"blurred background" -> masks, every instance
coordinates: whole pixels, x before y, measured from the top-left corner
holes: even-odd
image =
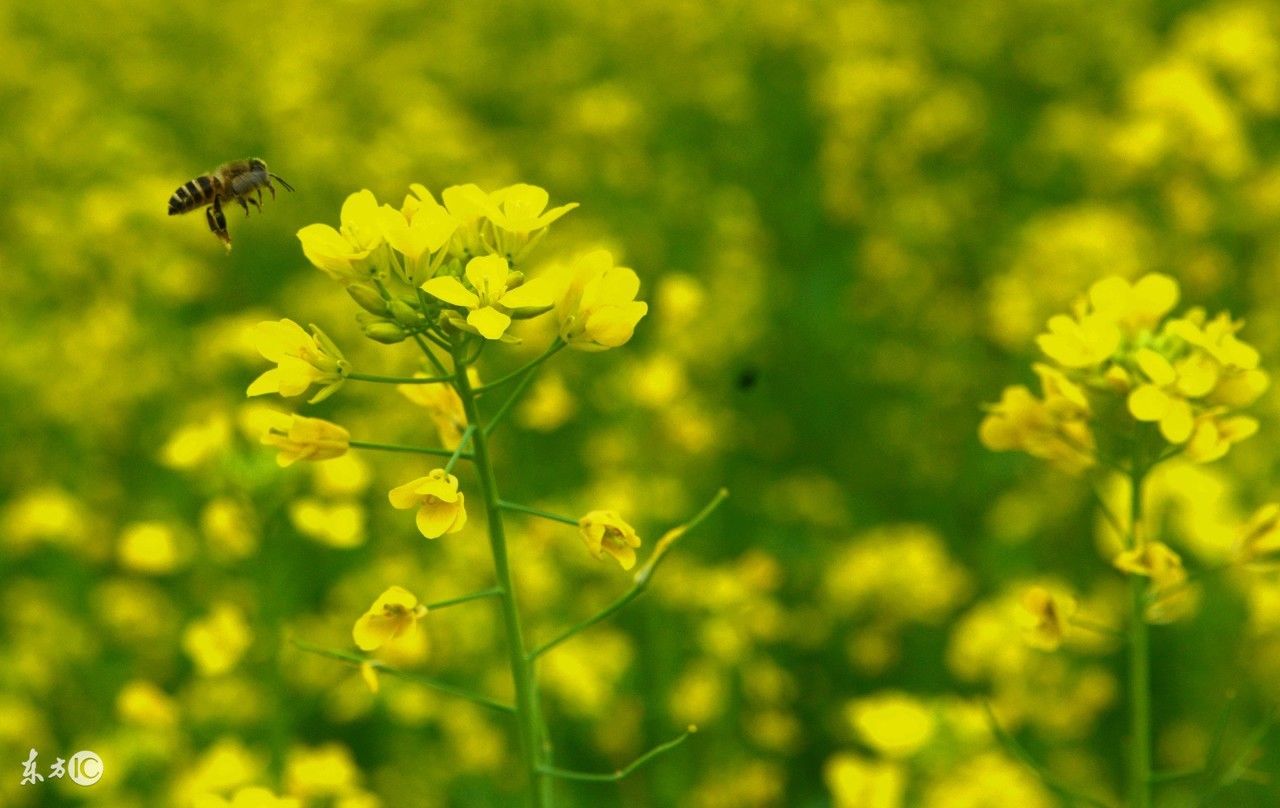
[[[478,517],[463,532],[428,543],[385,491],[427,469],[412,457],[360,455],[282,470],[258,440],[265,408],[336,419],[363,440],[435,442],[425,413],[389,387],[350,384],[323,405],[244,398],[246,384],[264,369],[246,329],[281,316],[321,325],[366,372],[408,373],[413,355],[362,339],[347,295],[304,260],[294,233],[311,222],[336,223],[343,198],[364,187],[398,208],[409,185],[534,183],[581,207],[554,226],[540,253],[549,262],[604,245],[639,274],[651,312],[622,350],[556,356],[499,442],[499,475],[508,498],[573,514],[613,506],[651,542],[726,485],[733,497],[668,560],[643,600],[544,659],[541,683],[559,765],[608,772],[695,722],[700,733],[620,784],[564,783],[564,806],[1055,806],[1063,803],[990,735],[983,703],[1055,774],[1113,800],[1124,738],[1121,658],[1104,636],[1051,655],[1024,645],[1016,613],[1020,590],[1033,581],[1071,587],[1097,620],[1119,624],[1124,582],[1100,554],[1089,487],[1024,456],[990,454],[975,438],[982,407],[1007,384],[1030,382],[1036,332],[1096,278],[1161,270],[1179,279],[1185,304],[1232,309],[1271,368],[1280,352],[1280,13],[1272,2],[1020,0],[839,2],[821,0],[274,3],[88,0],[75,6],[0,2],[0,344],[0,805],[219,806],[249,785],[320,807],[511,806],[515,748],[503,719],[412,682],[387,679],[375,697],[352,667],[297,651],[289,637],[349,650],[351,623],[391,583],[432,602],[489,586],[491,565]],[[1280,693],[1280,581],[1235,573],[1206,578],[1197,614],[1154,633],[1156,748],[1161,769],[1195,768],[1212,747],[1230,759]],[[1265,397],[1260,434],[1212,467],[1169,466],[1154,497],[1166,536],[1195,570],[1225,557],[1246,514],[1276,494],[1277,402]],[[622,593],[630,576],[587,555],[572,528],[517,519],[511,544],[528,634],[544,639]],[[482,601],[433,614],[397,664],[501,695],[509,690],[495,611]],[[169,219],[164,206],[177,185],[228,160],[259,155],[297,188],[248,219],[227,210],[235,250],[226,256],[198,214]],[[87,790],[63,780],[20,786],[20,767],[34,747],[41,769],[81,748],[98,752],[107,774]],[[1280,783],[1255,775],[1223,794],[1224,806],[1275,805]],[[523,345],[487,367],[494,377],[537,355],[548,335],[532,327]],[[1274,744],[1250,767],[1275,770]],[[1185,805],[1174,782],[1160,804]]]

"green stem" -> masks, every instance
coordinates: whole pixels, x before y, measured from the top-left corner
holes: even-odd
[[[486,430],[477,428],[472,433],[475,465],[487,516],[489,537],[502,608],[503,621],[510,667],[516,696],[516,711],[519,727],[520,748],[529,780],[529,804],[535,808],[547,808],[550,804],[550,790],[540,769],[544,731],[541,725],[531,661],[525,650],[512,575],[507,552],[505,532],[495,474],[490,457]],[[460,355],[461,346],[454,344],[453,351],[456,373],[455,384],[469,424],[478,426],[481,422],[475,395]]]
[[[496,587],[461,596],[432,603],[426,605],[428,612],[446,608],[452,606],[461,604],[480,599],[491,597],[496,597],[502,595],[502,590]]]
[[[389,444],[365,441],[352,440],[348,442],[350,447],[359,449],[394,452],[419,454],[452,458],[458,452],[451,450],[427,447],[419,447],[394,444]],[[462,457],[469,459],[471,455],[463,453]]]
[[[687,731],[676,738],[655,747],[639,757],[625,767],[611,773],[591,773],[562,769],[550,766],[540,766],[539,770],[546,775],[568,780],[596,782],[612,782],[622,780],[638,768],[654,758],[680,745],[692,734],[696,731],[696,727],[691,727]]]
[[[1130,719],[1130,747],[1129,770],[1130,808],[1151,808],[1151,725],[1149,629],[1145,614],[1147,603],[1145,592],[1146,580],[1144,576],[1130,574],[1131,613],[1129,619],[1129,683]],[[1128,543],[1131,550],[1138,550],[1139,528],[1142,518],[1142,489],[1145,471],[1135,467],[1131,477],[1131,501]]]
[[[666,548],[655,548],[654,554],[636,575],[634,584],[629,590],[611,604],[593,616],[570,627],[546,642],[534,648],[529,654],[529,659],[535,659],[584,630],[610,617],[642,594],[652,580],[653,573],[664,557]],[[680,535],[685,534],[706,519],[728,496],[728,491],[722,488],[702,510],[680,528]]]
[[[1037,774],[1040,779],[1049,790],[1069,801],[1071,805],[1082,804],[1096,808],[1110,808],[1107,804],[1095,798],[1078,793],[1057,779],[1043,766],[1006,730],[1001,726],[989,702],[984,702],[984,707],[990,727],[996,738],[1009,753]]]
[[[579,520],[536,508],[503,500],[499,502],[499,507],[504,510],[522,513],[565,524],[575,526],[579,526]]]
[[[1069,624],[1100,635],[1112,638],[1122,638],[1122,633],[1114,627],[1094,621],[1088,618],[1073,615],[1069,620]]]
[[[512,391],[511,394],[492,417],[483,429],[486,435],[490,434],[506,416],[527,387],[537,375],[530,371]]]
[[[412,336],[418,346],[429,361],[441,374],[449,375],[448,371],[440,360],[436,357],[434,352],[420,334],[412,334]]]
[[[438,690],[473,702],[490,709],[510,714],[517,711],[511,706],[467,690],[427,675],[402,670],[388,666],[377,660],[346,652],[321,647],[293,638],[292,643],[302,651],[357,665],[370,663],[379,671],[395,677],[424,684]]]
[[[443,383],[452,381],[452,376],[430,377],[407,377],[389,376],[351,372],[346,375],[348,380],[393,384],[430,384]]]
[[[476,429],[474,425],[468,425],[459,439],[458,446],[451,454],[444,468],[445,473],[451,473],[458,460],[466,454],[462,451]],[[473,459],[473,455],[467,454],[468,459]]]
[[[474,389],[477,395],[482,395],[510,381],[535,368],[567,345],[557,337],[542,354],[527,364],[493,381]]]

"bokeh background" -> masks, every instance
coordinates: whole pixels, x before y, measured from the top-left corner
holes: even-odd
[[[559,354],[501,439],[499,471],[509,498],[573,513],[615,506],[651,541],[726,484],[733,496],[661,569],[652,591],[620,616],[545,658],[542,685],[559,764],[607,772],[694,722],[699,735],[620,784],[565,784],[564,805],[1034,807],[1064,804],[989,734],[983,703],[1054,773],[1109,800],[1118,790],[1123,740],[1121,658],[1104,638],[1051,655],[1025,646],[1016,614],[1020,586],[1049,579],[1074,588],[1093,616],[1119,623],[1123,582],[1100,554],[1089,487],[1022,456],[992,455],[975,438],[982,407],[1007,384],[1030,381],[1035,336],[1046,318],[1101,276],[1163,271],[1179,279],[1186,303],[1233,310],[1271,368],[1280,354],[1280,13],[1272,2],[1023,0],[832,2],[826,0],[257,3],[253,2],[0,3],[0,657],[0,805],[187,806],[257,784],[315,807],[513,805],[513,742],[502,719],[413,683],[386,679],[376,698],[352,668],[293,649],[290,637],[349,649],[351,622],[393,582],[433,601],[489,586],[490,564],[478,517],[464,532],[427,543],[386,501],[386,489],[426,470],[410,458],[361,455],[282,471],[258,440],[264,408],[291,409],[294,401],[245,401],[244,387],[263,368],[246,328],[280,316],[322,325],[363,371],[407,372],[413,356],[361,339],[348,298],[301,257],[296,229],[336,219],[343,198],[364,187],[396,206],[409,185],[535,183],[582,207],[555,225],[542,250],[548,261],[603,245],[639,272],[651,309],[630,345],[603,355]],[[1214,743],[1230,758],[1280,693],[1280,583],[1264,573],[1207,578],[1197,614],[1154,635],[1157,759],[1163,769],[1195,767]],[[1261,434],[1212,467],[1169,466],[1154,495],[1164,532],[1194,570],[1226,557],[1241,520],[1276,493],[1276,397],[1260,403]],[[572,529],[516,519],[514,562],[529,633],[544,638],[624,591],[629,576],[587,556]],[[198,216],[166,218],[165,201],[178,184],[229,159],[259,155],[298,188],[249,219],[228,210],[235,251],[225,256]],[[501,695],[508,688],[495,612],[483,601],[432,615],[402,664]],[[364,440],[433,441],[424,412],[390,389],[353,384],[309,413],[340,421]],[[85,747],[103,756],[108,774],[95,786],[18,783],[30,747],[48,764]],[[1274,805],[1280,783],[1251,773],[1216,805]],[[531,328],[525,344],[490,366],[495,376],[536,354],[546,336]],[[1265,774],[1280,762],[1267,742],[1249,768]],[[1182,805],[1191,785],[1171,784],[1159,804]]]

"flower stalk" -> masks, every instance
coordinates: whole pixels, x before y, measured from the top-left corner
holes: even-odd
[[[332,457],[350,448],[443,457],[447,462],[388,491],[393,508],[414,511],[418,533],[431,540],[462,531],[467,523],[467,496],[452,471],[462,459],[473,464],[485,513],[496,584],[488,590],[425,604],[405,586],[390,586],[356,622],[351,637],[362,651],[374,651],[409,634],[431,611],[490,597],[498,600],[516,703],[511,706],[435,679],[392,669],[375,658],[297,643],[299,648],[357,665],[371,692],[378,693],[378,672],[407,677],[513,716],[532,808],[549,808],[553,801],[553,780],[615,781],[680,743],[695,729],[655,747],[625,767],[607,775],[578,772],[553,766],[535,680],[535,657],[620,609],[646,589],[655,568],[679,537],[701,521],[726,497],[722,490],[693,520],[665,534],[636,574],[632,588],[617,603],[531,652],[525,645],[502,512],[508,510],[578,527],[588,551],[600,559],[609,554],[626,570],[635,564],[642,538],[614,511],[592,510],[578,520],[501,500],[488,441],[548,360],[566,347],[594,353],[625,345],[649,307],[637,298],[641,281],[632,269],[615,265],[609,252],[595,249],[559,272],[531,278],[515,267],[544,236],[549,225],[576,207],[576,202],[549,208],[544,189],[520,183],[489,193],[472,184],[445,188],[439,202],[424,186],[413,184],[400,209],[379,202],[367,189],[350,195],[342,207],[340,227],[313,224],[297,232],[305,254],[315,266],[341,284],[361,310],[355,317],[367,338],[382,345],[416,344],[430,368],[409,377],[358,373],[323,332],[313,325],[309,332],[289,320],[261,324],[257,330],[259,352],[278,365],[255,380],[247,393],[295,396],[318,384],[320,401],[348,381],[396,385],[400,394],[426,409],[445,449],[351,440],[343,427],[314,419],[291,423],[292,432],[275,434],[267,441],[281,450],[281,462]],[[468,373],[489,346],[518,343],[513,324],[554,312],[557,335],[539,356],[483,386]],[[481,417],[479,399],[503,387],[505,398]]]
[[[550,804],[550,789],[544,785],[545,774],[542,770],[542,740],[545,735],[536,701],[536,687],[531,660],[525,649],[512,574],[510,568],[501,503],[489,449],[487,429],[474,427],[482,423],[474,391],[471,385],[463,355],[464,346],[461,339],[451,346],[456,365],[455,384],[469,424],[473,449],[473,458],[487,519],[487,527],[497,582],[509,663],[516,697],[516,714],[521,751],[529,781],[530,804],[536,808],[547,808]]]
[[[1132,574],[1129,578],[1131,608],[1128,643],[1129,660],[1130,741],[1129,776],[1130,800],[1131,808],[1149,808],[1151,796],[1151,723],[1149,629],[1146,615],[1147,603],[1145,578]],[[1131,494],[1128,548],[1132,551],[1139,550],[1145,471],[1136,465],[1131,474]]]

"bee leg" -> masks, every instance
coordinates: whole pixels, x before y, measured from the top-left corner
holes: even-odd
[[[227,229],[227,225],[224,213],[221,208],[220,200],[216,199],[206,210],[206,218],[211,231],[224,245],[228,251],[231,249],[231,241]]]
[[[243,209],[245,214],[247,218],[250,212],[247,204],[244,198],[236,197],[236,201],[240,204]]]
[[[276,197],[276,193],[275,189],[269,179],[266,183],[266,188],[270,191],[273,201]],[[261,192],[259,188],[259,195]]]
[[[256,189],[257,197],[257,202],[260,211],[263,200],[262,189],[260,187]]]

